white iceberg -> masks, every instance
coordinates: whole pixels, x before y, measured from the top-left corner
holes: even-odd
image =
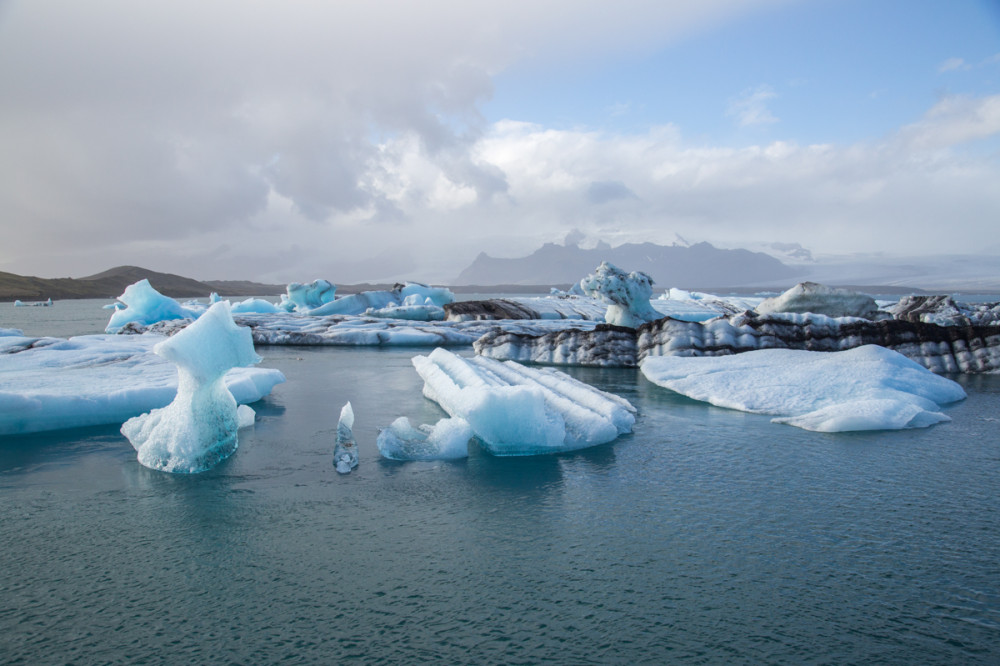
[[[652,278],[643,272],[627,273],[606,261],[601,263],[594,273],[587,276],[580,281],[580,287],[588,296],[599,299],[608,304],[605,320],[610,324],[626,327],[635,328],[643,323],[659,319],[662,315],[651,306],[650,301],[652,294]]]
[[[643,375],[653,383],[690,397],[722,407],[777,416],[773,421],[815,431],[829,432],[925,427],[951,419],[940,411],[940,406],[964,399],[967,395],[959,384],[932,372],[894,351],[873,344],[838,352],[821,352],[781,349],[768,349],[717,357],[648,357],[640,363]]]
[[[776,297],[765,299],[756,306],[756,312],[760,314],[781,313],[811,313],[835,317],[859,317],[871,320],[877,316],[878,306],[871,296],[845,289],[833,288],[813,282],[804,282],[798,284]]]
[[[112,315],[106,328],[106,333],[116,333],[128,324],[134,322],[139,324],[148,325],[161,321],[187,318],[196,319],[202,312],[198,309],[184,307],[174,299],[164,296],[152,287],[146,278],[127,287],[117,299],[127,307],[123,309],[116,309]]]
[[[230,368],[254,365],[262,359],[255,353],[249,329],[237,326],[233,321],[228,302],[222,301],[213,305],[196,321],[172,337],[157,344],[152,351],[178,366],[178,387],[176,397],[169,405],[130,419],[122,425],[121,430],[137,451],[139,462],[147,467],[173,473],[197,473],[209,469],[232,454],[238,446],[237,432],[240,422],[236,400],[225,384],[224,377]]]
[[[630,431],[635,419],[635,408],[624,399],[598,390],[554,369],[531,369],[510,361],[504,363],[483,357],[464,358],[438,347],[428,356],[415,356],[412,362],[425,383],[424,396],[438,403],[450,416],[463,419],[491,454],[502,456],[540,454],[574,450],[608,442]]]
[[[443,418],[433,426],[422,424],[415,429],[406,417],[399,417],[387,428],[381,430],[377,438],[377,444],[380,454],[387,459],[404,461],[409,460],[447,460],[467,457],[469,440],[474,436],[471,426],[462,418]]]
[[[347,474],[358,465],[358,448],[353,435],[354,413],[350,402],[347,402],[342,409],[338,423],[336,443],[333,460],[334,465],[338,473]]]

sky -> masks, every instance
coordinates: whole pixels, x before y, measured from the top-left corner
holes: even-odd
[[[1000,0],[622,0],[386,1],[252,0],[0,0],[0,271],[45,277],[81,277],[126,264],[203,279],[250,279],[276,283],[324,278],[341,283],[403,279],[449,282],[483,250],[493,256],[525,256],[547,242],[686,242],[755,249],[767,243],[798,243],[818,256],[881,252],[892,256],[1000,253]]]

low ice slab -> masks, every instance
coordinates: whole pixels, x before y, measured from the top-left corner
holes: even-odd
[[[867,319],[874,319],[879,311],[877,305],[871,296],[845,289],[830,287],[812,282],[802,282],[776,297],[765,299],[757,305],[756,310],[759,314],[782,313],[812,313],[835,317],[859,317]]]
[[[415,428],[406,417],[399,417],[387,428],[381,430],[377,438],[377,444],[380,454],[387,459],[404,461],[413,460],[443,460],[463,458],[468,456],[468,443],[474,434],[471,427],[463,418],[443,418],[433,426],[422,424]]]
[[[0,336],[0,436],[106,424],[120,424],[132,417],[169,404],[177,394],[178,374],[175,366],[153,352],[154,345],[165,340],[164,336],[147,334],[134,336],[98,335],[79,336],[68,339]],[[225,377],[226,385],[239,403],[255,402],[268,394],[275,385],[286,380],[281,372],[274,369],[241,367],[230,370]]]
[[[723,407],[778,416],[773,421],[815,431],[828,432],[925,427],[951,419],[939,411],[941,406],[967,397],[959,384],[935,374],[898,353],[874,344],[839,352],[814,352],[801,350],[769,349],[722,357],[649,357],[641,362],[642,374],[654,383],[692,398]]]
[[[464,358],[438,347],[429,356],[415,356],[412,362],[425,383],[423,394],[438,403],[450,416],[465,419],[489,453],[500,456],[531,455],[575,450],[608,442],[631,430],[636,409],[624,399],[598,390],[554,369],[531,369],[511,361],[503,362],[481,357]]]
[[[213,305],[196,321],[174,336],[157,344],[153,352],[178,366],[178,387],[176,397],[167,406],[130,419],[123,424],[121,430],[137,451],[139,462],[147,467],[173,473],[197,473],[209,469],[232,454],[238,446],[238,430],[240,422],[236,400],[225,384],[224,377],[231,368],[253,365],[261,360],[254,350],[250,330],[234,324],[228,302],[223,301]]]

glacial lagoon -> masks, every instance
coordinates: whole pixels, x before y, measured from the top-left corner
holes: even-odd
[[[13,663],[276,663],[668,663],[995,663],[1000,649],[1000,375],[955,376],[969,397],[943,410],[953,421],[916,430],[826,434],[771,423],[769,417],[722,409],[681,397],[649,383],[634,369],[567,368],[569,375],[629,400],[638,410],[633,432],[608,444],[568,454],[522,458],[495,458],[473,447],[465,460],[397,463],[378,456],[376,432],[401,416],[431,424],[445,414],[420,394],[423,384],[409,360],[427,349],[258,347],[265,367],[280,369],[288,379],[255,407],[257,425],[241,432],[237,453],[200,475],[172,475],[146,469],[115,425],[0,438],[0,655]],[[60,314],[95,302],[61,303],[18,316],[64,317],[64,329],[49,321],[40,332],[5,317],[0,325],[53,335],[92,333],[81,320],[93,315],[100,331],[108,313]],[[338,416],[347,400],[353,404],[360,465],[346,476],[332,466]]]

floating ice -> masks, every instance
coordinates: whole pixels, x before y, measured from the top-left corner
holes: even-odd
[[[353,435],[354,412],[350,402],[347,402],[342,409],[337,429],[337,439],[334,454],[333,463],[338,473],[347,474],[358,465],[358,448]]]
[[[282,311],[279,307],[268,301],[256,298],[248,298],[248,299],[232,305],[231,310],[232,314],[270,314],[277,313]],[[218,301],[212,301],[213,303]]]
[[[687,321],[703,321],[717,316],[737,314],[746,310],[752,310],[764,299],[760,297],[734,296],[719,296],[708,293],[671,288],[659,297],[651,302],[652,307],[662,314],[677,319]]]
[[[811,282],[802,282],[776,297],[766,299],[756,306],[756,311],[761,314],[778,313],[812,313],[835,317],[861,317],[867,319],[874,319],[879,311],[873,297],[846,289],[833,288]]]
[[[929,323],[945,326],[1000,326],[1000,303],[960,303],[946,295],[910,295],[902,298],[896,303],[885,308],[894,318],[916,323]]]
[[[608,304],[605,320],[610,324],[634,328],[645,322],[656,320],[662,316],[649,304],[652,293],[652,278],[641,272],[627,273],[606,261],[601,263],[594,273],[587,276],[580,281],[580,286],[587,295],[602,300]]]
[[[433,426],[423,424],[415,429],[406,417],[399,417],[387,428],[381,430],[377,438],[377,445],[382,456],[394,460],[433,460],[462,458],[468,456],[468,443],[474,434],[471,427],[463,418],[443,418]]]
[[[425,383],[424,395],[438,403],[450,416],[464,419],[489,452],[495,455],[528,455],[574,450],[608,442],[632,430],[635,408],[624,399],[598,390],[553,369],[531,369],[510,361],[503,363],[482,357],[464,358],[438,347],[428,356],[415,356],[412,362]]]
[[[177,393],[178,375],[176,367],[151,351],[156,344],[166,339],[162,336],[149,334],[132,336],[104,335],[81,336],[68,339],[12,336],[0,336],[0,436],[106,424],[120,424],[130,418],[170,403]],[[226,385],[239,403],[255,402],[266,396],[275,385],[286,380],[279,370],[259,368],[233,368],[225,377]]]
[[[286,294],[282,296],[280,308],[286,311],[292,311],[305,312],[323,305],[334,300],[336,287],[326,280],[318,279],[307,285],[295,282],[288,284],[286,288]]]
[[[390,291],[381,290],[365,291],[336,299],[307,311],[306,314],[313,316],[344,315],[360,315],[370,309],[376,311],[386,308],[421,304],[440,307],[455,300],[451,291],[445,288],[436,288],[417,283],[407,283],[403,285],[397,285]],[[436,308],[433,317],[438,318]]]
[[[810,430],[827,432],[925,427],[951,419],[939,411],[940,406],[966,398],[961,385],[933,373],[898,353],[875,345],[868,345],[841,352],[817,352],[781,349],[769,349],[722,357],[648,357],[641,363],[642,373],[654,383],[692,398],[723,407],[778,416],[772,420]]]
[[[258,363],[262,359],[255,353],[249,329],[239,327],[233,322],[228,302],[218,302],[210,307],[199,319],[172,337],[157,344],[153,352],[177,365],[178,387],[175,399],[167,406],[130,419],[120,429],[137,451],[139,463],[154,469],[177,473],[195,473],[207,470],[232,454],[238,446],[237,431],[240,423],[236,400],[225,384],[224,377],[229,369]]]
[[[189,318],[198,318],[200,311],[182,306],[176,300],[162,295],[152,287],[147,279],[143,279],[125,288],[118,300],[127,306],[123,309],[116,309],[112,315],[106,328],[106,333],[114,333],[119,331],[127,324],[133,322],[145,325],[152,324],[159,321]]]

